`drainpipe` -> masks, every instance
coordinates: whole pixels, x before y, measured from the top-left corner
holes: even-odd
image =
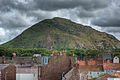
[[[39,64],[38,67],[38,80],[40,80],[39,77],[40,73],[39,75]]]
[[[7,73],[6,71],[5,74],[5,80],[7,80],[7,75],[6,77]]]
[[[38,80],[41,80],[42,69],[42,65],[38,65]]]

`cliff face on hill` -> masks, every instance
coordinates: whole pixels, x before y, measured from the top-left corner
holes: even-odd
[[[109,34],[102,32],[100,32],[88,26],[83,26],[85,25],[78,24],[67,19],[61,18],[56,17],[56,18],[51,19],[47,19],[40,22],[34,25],[26,30],[21,34],[12,40],[4,44],[1,45],[3,46],[17,48],[46,48],[51,49],[68,48],[97,48],[98,45],[103,46],[103,47],[107,45],[114,47],[120,47],[120,41],[118,40],[113,36]]]

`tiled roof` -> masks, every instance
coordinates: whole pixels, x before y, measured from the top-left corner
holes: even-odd
[[[113,77],[111,75],[107,74],[106,74],[102,76],[95,80],[107,80],[107,78]]]

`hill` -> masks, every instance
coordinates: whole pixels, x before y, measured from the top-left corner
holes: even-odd
[[[2,44],[2,46],[16,48],[45,48],[52,49],[69,48],[97,48],[99,45],[103,47],[108,46],[115,47],[119,48],[120,46],[120,41],[118,40],[113,36],[104,32],[100,32],[88,26],[83,26],[85,25],[78,24],[67,19],[56,17],[52,19],[46,19],[34,25],[26,30],[21,34],[12,40],[4,44]]]

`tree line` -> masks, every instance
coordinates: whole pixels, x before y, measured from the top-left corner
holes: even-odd
[[[11,57],[13,53],[17,53],[15,54],[20,57],[29,56],[33,56],[35,54],[39,54],[48,56],[52,54],[54,52],[58,53],[62,51],[64,49],[54,50],[49,50],[45,48],[12,48],[0,47],[0,56],[4,56]],[[78,49],[68,49],[70,48],[66,49],[65,48],[67,55],[72,56],[78,56],[82,58],[86,57],[89,58],[93,58],[102,56],[103,53],[106,53],[104,49],[88,49],[84,48]],[[120,57],[120,49],[119,48],[111,50],[111,53],[114,55],[112,56],[116,56]]]

